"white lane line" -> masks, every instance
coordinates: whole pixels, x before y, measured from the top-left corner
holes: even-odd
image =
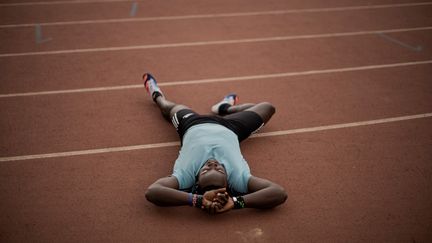
[[[373,125],[378,124],[395,122],[409,120],[425,118],[432,117],[432,113],[425,113],[421,114],[412,115],[404,116],[387,118],[357,122],[338,124],[321,126],[306,128],[295,129],[270,132],[254,134],[252,137],[269,137],[301,133],[314,132],[320,131],[337,129],[353,127]]]
[[[45,158],[68,157],[72,156],[87,155],[104,153],[117,152],[129,151],[146,149],[177,146],[181,144],[178,142],[165,142],[167,143],[146,144],[120,147],[116,147],[96,149],[84,150],[64,152],[54,153],[43,154],[27,155],[22,156],[4,157],[0,157],[0,162],[11,161],[27,160]]]
[[[24,6],[43,5],[50,5],[69,4],[77,4],[96,3],[102,3],[121,2],[131,2],[134,0],[75,0],[73,1],[49,1],[31,2],[11,3],[0,3],[0,7],[20,6]]]
[[[168,142],[164,143],[148,144],[138,145],[95,149],[74,151],[54,153],[40,154],[5,157],[0,157],[0,162],[15,161],[49,158],[66,157],[106,153],[140,150],[157,148],[179,146],[179,142]],[[251,138],[270,137],[294,134],[303,133],[314,132],[337,129],[353,127],[364,126],[387,123],[410,120],[432,117],[432,113],[425,113],[421,114],[395,117],[364,121],[329,125],[305,128],[285,130],[255,134],[251,136]]]
[[[423,61],[418,61],[398,63],[385,64],[350,67],[332,69],[312,70],[307,71],[291,72],[267,74],[246,76],[218,78],[191,80],[164,82],[158,83],[159,86],[170,86],[185,85],[209,83],[217,83],[237,81],[247,80],[266,79],[297,76],[336,73],[356,71],[390,68],[419,65],[432,64],[432,60],[427,60]],[[74,93],[97,92],[113,90],[136,89],[142,89],[144,84],[132,84],[134,85],[112,86],[89,88],[74,89],[32,92],[20,93],[0,94],[0,98],[5,98],[29,96],[48,95]]]
[[[381,33],[378,35],[385,39],[389,41],[394,43],[411,50],[414,51],[418,52],[422,50],[423,49],[422,46],[416,45],[417,46],[410,45],[399,40],[390,36],[386,35],[382,33]]]
[[[424,27],[408,28],[377,30],[346,32],[335,33],[315,34],[306,35],[286,36],[269,37],[228,40],[211,41],[191,42],[178,43],[162,44],[155,44],[131,46],[109,47],[98,48],[78,49],[47,51],[34,52],[12,53],[8,53],[0,54],[0,58],[3,57],[34,56],[45,55],[72,54],[77,53],[87,53],[102,52],[123,51],[136,50],[153,49],[166,48],[189,47],[196,46],[219,45],[247,43],[267,42],[276,41],[282,41],[303,39],[326,38],[341,37],[350,36],[367,35],[383,33],[405,32],[414,31],[431,30],[432,26],[426,26]]]
[[[124,18],[93,20],[60,21],[56,22],[36,23],[10,24],[0,25],[0,28],[34,27],[35,25],[48,26],[73,25],[94,24],[119,23],[130,22],[160,21],[181,20],[195,19],[214,18],[239,17],[272,15],[278,15],[302,13],[334,12],[341,11],[366,10],[374,9],[395,8],[423,6],[432,5],[432,2],[420,2],[418,3],[405,3],[397,4],[375,5],[353,6],[341,7],[321,8],[301,9],[279,10],[248,12],[221,13],[215,14],[182,15],[176,16],[164,16],[146,17]]]
[[[0,98],[18,97],[27,96],[49,95],[57,94],[78,93],[92,92],[105,91],[114,90],[131,89],[144,88],[143,84],[139,84],[141,85],[130,85],[116,86],[100,87],[90,88],[74,89],[62,90],[44,91],[36,92],[18,93],[4,94],[0,94]],[[167,86],[162,83],[158,83],[159,86]]]

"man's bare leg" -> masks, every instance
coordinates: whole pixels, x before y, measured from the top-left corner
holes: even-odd
[[[228,114],[232,114],[238,112],[243,111],[252,107],[256,105],[257,104],[249,103],[244,103],[246,104],[241,104],[229,106],[226,111],[227,116]]]
[[[175,103],[166,99],[166,98],[158,86],[156,81],[155,78],[150,74],[146,73],[143,75],[144,83],[145,87],[147,91],[151,96],[153,100],[158,106],[163,116],[166,120],[171,121],[172,116],[178,111],[182,109],[189,109],[187,106]]]
[[[267,123],[273,115],[275,112],[275,108],[271,103],[267,102],[261,102],[245,110],[248,111],[252,111],[259,115],[265,124],[266,123]]]
[[[252,111],[259,115],[266,124],[275,112],[274,106],[268,102],[262,102],[257,104],[249,103],[241,104],[237,105],[238,99],[237,94],[230,94],[225,96],[223,100],[216,104],[212,108],[212,112],[221,116],[233,114],[237,112],[244,111]]]
[[[266,123],[267,123],[275,112],[275,108],[274,107],[271,103],[267,102],[260,102],[262,103],[254,104],[250,103],[237,105],[230,106],[227,110],[228,115],[229,114],[233,114],[237,112],[244,111],[252,111],[259,115],[265,124]]]
[[[184,109],[190,109],[190,108],[184,105],[178,104],[175,103],[166,99],[165,96],[159,95],[155,100],[155,101],[161,111],[161,112],[163,116],[166,120],[171,121],[171,119],[177,111]]]

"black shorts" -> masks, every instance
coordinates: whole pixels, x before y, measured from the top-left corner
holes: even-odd
[[[208,115],[201,115],[189,109],[182,109],[175,113],[172,118],[172,122],[178,133],[182,142],[182,140],[184,135],[189,128],[195,125],[206,123],[213,123],[222,125],[226,127],[232,131],[237,135],[240,142],[259,130],[264,124],[262,119],[259,115],[252,111],[243,111],[227,115],[223,117]]]

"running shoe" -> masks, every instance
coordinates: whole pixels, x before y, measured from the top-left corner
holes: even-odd
[[[227,110],[230,106],[235,105],[238,103],[238,97],[235,93],[231,93],[227,95],[221,100],[221,101],[211,107],[211,111],[215,114],[222,115],[227,113]]]
[[[163,96],[163,94],[157,83],[156,79],[149,73],[144,73],[143,77],[144,83],[144,85],[149,95],[151,95],[152,99],[156,102],[156,98],[159,96]]]

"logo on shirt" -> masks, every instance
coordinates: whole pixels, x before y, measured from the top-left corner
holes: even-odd
[[[184,119],[185,119],[191,116],[192,114],[193,116],[193,113],[189,113],[185,115],[181,118]]]

